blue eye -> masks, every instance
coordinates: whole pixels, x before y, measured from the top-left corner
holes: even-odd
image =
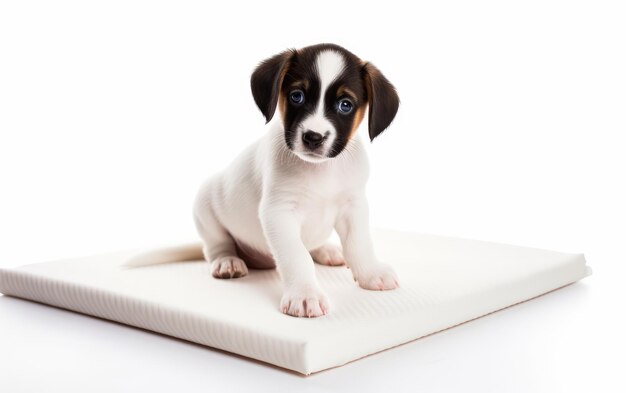
[[[353,103],[350,100],[346,99],[342,99],[338,102],[337,109],[341,114],[347,114],[351,113],[354,107]]]
[[[304,92],[301,90],[295,90],[290,93],[289,97],[291,102],[296,105],[301,105],[304,103],[305,99]]]

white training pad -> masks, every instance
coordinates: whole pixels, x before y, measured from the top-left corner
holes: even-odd
[[[244,278],[225,280],[211,277],[208,263],[202,261],[169,263],[133,268],[120,266],[138,252],[130,252],[27,265],[13,269],[0,269],[0,292],[151,330],[256,359],[305,374],[327,369],[462,323],[548,292],[579,280],[590,273],[582,254],[570,254],[477,241],[390,231],[374,231],[375,247],[380,260],[393,266],[399,276],[401,288],[393,291],[368,291],[358,287],[345,267],[316,266],[319,281],[332,303],[329,315],[312,319],[289,317],[280,312],[281,285],[276,270],[253,270]]]

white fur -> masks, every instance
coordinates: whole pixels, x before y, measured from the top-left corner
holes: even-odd
[[[332,146],[336,136],[336,131],[333,125],[324,115],[324,98],[327,90],[331,83],[340,76],[346,65],[342,55],[332,50],[327,50],[319,53],[316,62],[316,70],[320,80],[320,95],[315,112],[303,120],[300,124],[295,140],[294,148],[297,155],[303,160],[317,163],[325,161],[325,157]],[[312,155],[303,145],[301,138],[302,133],[308,130],[315,131],[327,137],[319,157]]]
[[[194,205],[195,222],[204,243],[204,255],[213,265],[213,274],[218,277],[245,275],[247,271],[237,256],[234,239],[261,254],[273,256],[282,280],[284,289],[280,310],[289,315],[314,317],[326,314],[330,303],[317,283],[311,251],[319,263],[338,264],[342,262],[341,254],[325,245],[333,230],[337,231],[343,247],[343,257],[360,286],[367,289],[392,289],[398,287],[396,275],[390,267],[378,263],[371,243],[365,187],[369,171],[366,153],[358,136],[352,138],[342,153],[335,158],[319,163],[312,163],[287,148],[284,139],[284,129],[279,116],[275,116],[264,137],[247,148],[223,171],[213,176],[201,187]],[[317,61],[324,91],[343,68],[343,60],[335,52],[323,52]],[[316,114],[316,121],[322,121]]]

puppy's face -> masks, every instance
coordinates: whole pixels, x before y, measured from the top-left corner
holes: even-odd
[[[313,50],[305,48],[292,60],[287,69],[281,85],[278,104],[285,131],[285,141],[288,147],[303,160],[317,162],[337,156],[344,148],[361,121],[366,107],[366,94],[361,73],[361,62],[353,56],[334,50]]]
[[[370,136],[372,140],[390,124],[397,112],[399,101],[394,88],[377,69],[339,46],[328,44],[322,44],[284,52],[261,63],[253,73],[251,81],[253,95],[257,104],[269,122],[278,106],[284,129],[284,133],[286,146],[303,160],[316,163],[338,156],[345,148],[363,119],[366,108],[369,106],[369,122]]]

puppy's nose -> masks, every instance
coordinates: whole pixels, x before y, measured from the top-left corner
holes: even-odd
[[[313,150],[320,146],[323,142],[323,138],[322,134],[312,131],[308,130],[302,134],[302,139],[304,143],[308,148]]]

